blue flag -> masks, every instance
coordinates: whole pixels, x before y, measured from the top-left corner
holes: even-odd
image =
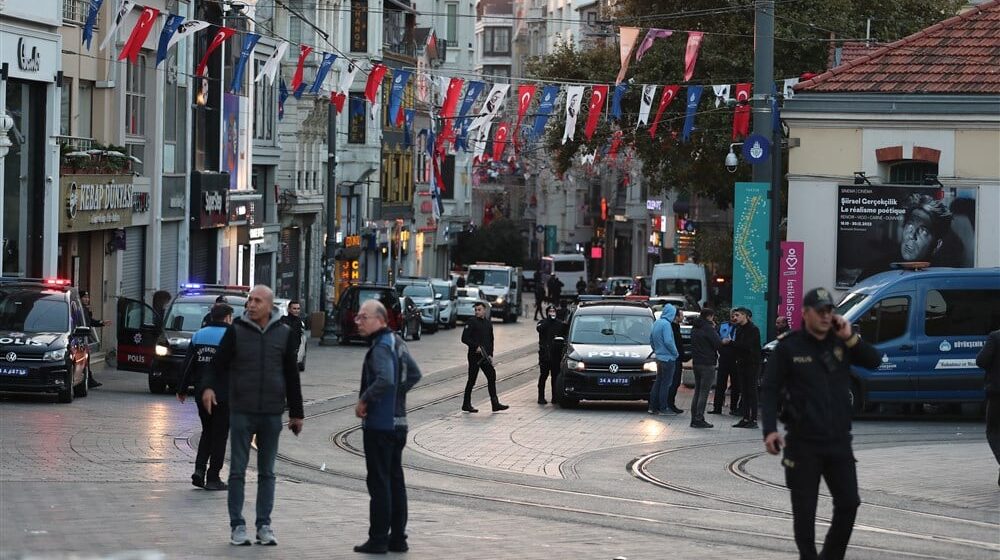
[[[415,109],[404,109],[404,147],[408,148],[412,146],[412,130],[415,113]]]
[[[289,93],[286,85],[283,79],[284,78],[280,78],[279,85],[278,110],[278,119],[282,121],[284,114],[284,104],[288,97]]]
[[[317,71],[315,80],[309,92],[313,94],[318,94],[323,83],[329,71],[337,57],[337,54],[325,53],[324,51],[322,61]]]
[[[303,80],[292,94],[296,99],[300,99],[306,88],[307,85]]]
[[[89,5],[89,11],[82,34],[82,41],[86,46],[87,50],[90,50],[93,37],[93,32],[99,12],[103,0],[90,0]]]
[[[686,91],[687,100],[686,107],[686,115],[682,135],[682,141],[689,141],[691,133],[694,128],[694,123],[695,117],[703,90],[703,86],[687,86]]]
[[[240,92],[245,67],[250,56],[260,38],[259,34],[248,33],[245,38],[240,52],[240,56],[234,69],[232,82],[230,89],[232,93],[237,94]],[[163,44],[161,37],[161,45]]]
[[[544,131],[548,119],[554,109],[555,103],[559,92],[560,86],[556,85],[549,85],[544,87],[541,96],[531,137],[536,138],[540,136]]]
[[[398,117],[405,87],[411,75],[411,71],[394,69],[392,83],[389,100],[388,113],[387,117],[390,124],[394,126],[398,121]]]
[[[628,84],[623,82],[615,86],[610,113],[610,117],[616,120],[621,120],[622,116],[621,100],[628,88]]]
[[[467,136],[468,138],[468,129],[473,119],[466,116],[471,109],[476,100],[483,90],[485,86],[485,82],[473,81],[469,81],[466,87],[466,91],[459,112],[459,133],[455,141],[456,150],[461,149],[468,152]]]

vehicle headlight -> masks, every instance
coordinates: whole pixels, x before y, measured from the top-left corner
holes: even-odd
[[[582,361],[580,361],[569,359],[567,361],[567,369],[570,369],[580,371],[584,371],[586,367],[585,363]]]
[[[504,299],[501,295],[501,297],[497,297],[496,301],[495,299],[496,304],[501,305],[504,303]]]
[[[67,351],[66,347],[61,349],[53,350],[44,353],[42,357],[42,361],[52,361],[50,362],[60,361],[64,360],[66,356]]]
[[[162,357],[168,356],[170,352],[168,347],[160,344],[156,344],[155,349],[155,355]]]
[[[649,361],[644,363],[642,368],[644,372],[657,373],[658,370],[656,361]]]

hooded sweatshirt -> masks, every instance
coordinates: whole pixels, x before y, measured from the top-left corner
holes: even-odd
[[[659,319],[655,321],[650,336],[650,343],[658,361],[676,361],[679,355],[674,338],[673,330],[671,325],[677,312],[675,307],[671,305],[666,305],[663,310]]]

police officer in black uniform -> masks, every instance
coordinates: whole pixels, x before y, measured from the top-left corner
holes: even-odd
[[[752,321],[752,313],[748,308],[740,307],[733,310],[733,318],[737,326],[736,334],[730,345],[734,348],[737,362],[737,376],[741,385],[740,394],[740,411],[743,418],[732,427],[753,429],[757,429],[758,401],[758,383],[761,361],[761,351],[760,332],[758,328]]]
[[[803,329],[783,334],[769,361],[760,394],[764,442],[767,452],[777,455],[784,446],[783,463],[791,496],[795,540],[802,560],[838,560],[844,557],[860,502],[858,493],[855,460],[851,444],[852,390],[850,365],[873,369],[881,363],[876,349],[853,333],[850,324],[842,317],[833,313],[834,304],[830,293],[824,287],[808,291],[803,300]],[[815,517],[819,482],[822,475],[833,498],[833,515],[821,554],[817,555],[815,540]],[[783,439],[776,426],[779,399],[783,407],[781,418],[788,433]]]
[[[468,379],[464,394],[462,410],[471,413],[479,412],[471,404],[471,394],[476,382],[480,368],[487,378],[489,392],[493,412],[509,409],[507,405],[500,403],[497,395],[496,382],[496,372],[493,365],[494,337],[489,311],[484,303],[478,301],[474,306],[475,316],[468,321],[463,330],[462,341],[468,348]]]
[[[538,382],[538,404],[544,405],[548,403],[545,398],[545,380],[551,376],[551,383],[552,401],[556,403],[556,381],[559,371],[559,356],[555,355],[556,350],[554,341],[555,337],[564,335],[566,330],[566,324],[558,319],[555,307],[549,304],[546,309],[546,317],[537,323],[536,330],[539,335],[539,360],[540,374]]]

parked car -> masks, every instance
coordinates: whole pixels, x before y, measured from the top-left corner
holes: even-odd
[[[626,276],[611,276],[605,281],[602,290],[603,294],[608,295],[626,295],[632,288],[633,281],[632,277]]]
[[[309,333],[303,325],[303,334],[297,353],[297,359],[299,371],[305,371],[306,355],[306,350]],[[288,305],[291,300],[284,298],[274,298],[274,305],[280,316],[288,316]]]
[[[490,304],[482,295],[478,288],[457,288],[457,300],[456,313],[457,319],[465,321],[474,316],[474,304],[481,303],[489,308]]]
[[[403,296],[410,297],[419,310],[420,318],[425,328],[431,333],[438,331],[440,320],[440,310],[436,300],[433,286],[430,280],[426,278],[410,277],[398,277],[396,284],[397,293]]]
[[[439,308],[439,318],[440,324],[446,328],[455,328],[457,319],[457,289],[454,282],[450,280],[434,279],[432,282],[436,300]]]
[[[75,397],[86,397],[88,393],[87,374],[89,367],[92,332],[87,324],[77,288],[71,286],[69,280],[57,279],[0,278],[0,355],[4,358],[0,365],[0,391],[9,392],[55,393],[59,403],[71,403]]]
[[[404,307],[404,298],[400,298],[392,286],[376,284],[357,284],[349,287],[341,293],[337,307],[335,325],[339,344],[347,344],[354,340],[364,339],[358,331],[355,318],[363,302],[372,299],[380,301],[386,308],[388,315],[388,326],[395,331],[408,336],[412,335],[414,340],[418,340],[422,330],[418,312],[412,300]]]

